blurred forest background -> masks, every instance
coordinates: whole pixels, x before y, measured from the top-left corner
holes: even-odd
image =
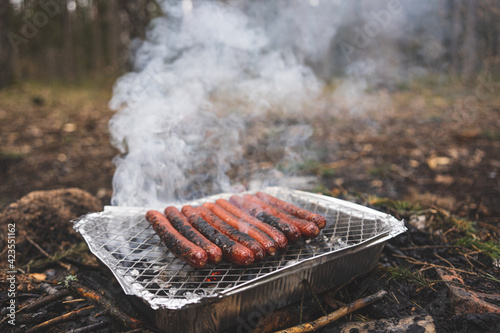
[[[295,11],[324,21],[312,22],[313,32],[304,33],[300,15],[279,21],[285,32],[270,38],[272,42],[290,45],[326,84],[327,103],[336,112],[319,105],[313,116],[316,128],[311,138],[330,151],[318,149],[318,159],[300,164],[298,173],[314,175],[319,181],[315,190],[334,195],[348,191],[358,191],[380,196],[437,203],[471,218],[484,217],[490,221],[498,210],[500,161],[498,161],[500,134],[499,125],[498,74],[500,70],[500,0],[460,0],[408,1],[284,0],[252,2],[219,0],[229,6],[236,3],[242,11],[252,11],[263,26],[273,26],[277,13]],[[162,15],[161,2],[149,0],[0,0],[0,119],[2,126],[0,136],[0,206],[13,201],[33,190],[76,186],[87,190],[108,204],[112,195],[113,159],[118,152],[110,145],[108,123],[114,113],[108,106],[117,77],[133,70],[133,56],[148,33],[151,20]],[[362,93],[349,103],[342,99],[352,91],[339,89],[352,78],[363,80]],[[353,110],[361,106],[379,110],[388,107],[392,112],[373,119],[367,111],[363,121]],[[324,5],[340,14],[318,16],[308,9]],[[404,15],[383,16],[392,6],[405,7]],[[181,6],[195,7],[206,0],[183,0]],[[258,167],[275,162],[266,151]],[[292,124],[300,120],[277,119],[276,128],[282,123]],[[395,29],[386,29],[387,20],[398,21]],[[267,143],[259,141],[252,149],[259,151]],[[288,22],[294,30],[286,31]]]
[[[70,83],[116,76],[128,70],[129,49],[134,47],[134,40],[144,38],[150,20],[161,14],[161,9],[154,0],[111,0],[107,1],[87,0],[0,0],[0,65],[2,69],[0,76],[0,87],[24,80],[55,80]],[[497,72],[500,65],[500,0],[435,0],[433,6],[440,10],[431,17],[420,18],[420,24],[412,24],[415,37],[432,28],[435,39],[422,50],[422,40],[415,39],[411,41],[402,38],[396,47],[405,54],[408,63],[421,65],[434,70],[460,73],[468,80],[481,70]],[[312,64],[323,79],[330,79],[335,75],[343,75],[346,63],[345,52],[349,52],[348,46],[343,49],[339,42],[349,37],[356,37],[353,27],[362,26],[367,19],[362,14],[371,8],[370,1],[356,1],[350,8],[349,23],[339,27],[331,41],[327,56],[322,57],[321,63]],[[274,1],[274,7],[286,6],[286,0]]]
[[[74,1],[2,0],[0,9],[1,59],[2,74],[0,85],[27,80],[55,80],[70,83],[76,83],[85,80],[102,79],[110,76],[114,78],[127,69],[129,49],[132,40],[144,37],[147,26],[152,18],[160,14],[160,9],[154,1],[144,0],[135,1],[129,0],[122,1],[114,0],[106,1],[84,0]]]

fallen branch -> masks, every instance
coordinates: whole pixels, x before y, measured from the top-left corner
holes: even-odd
[[[25,239],[35,247],[38,251],[42,253],[45,257],[50,258],[50,255],[42,248],[28,236],[25,236]]]
[[[80,316],[86,315],[96,308],[95,304],[87,307],[82,308],[51,319],[33,327],[25,332],[30,333],[41,331],[46,331],[47,328],[63,322],[69,321],[74,319]]]
[[[68,281],[69,288],[83,297],[91,300],[100,305],[104,308],[105,312],[116,319],[122,324],[126,327],[135,328],[133,329],[141,327],[141,322],[137,319],[130,317],[121,310],[114,305],[113,302],[97,292],[89,288],[74,281]]]
[[[381,291],[361,299],[355,301],[331,313],[326,316],[321,317],[316,320],[312,322],[303,324],[280,331],[275,333],[296,333],[309,332],[314,331],[331,323],[346,315],[351,313],[357,310],[367,306],[383,298],[387,293],[386,291],[382,290]]]
[[[39,298],[23,307],[18,310],[18,312],[22,311],[27,312],[29,312],[37,309],[45,305],[53,302],[61,298],[65,297],[69,295],[69,292],[66,290],[61,290],[54,294],[50,294]]]
[[[107,320],[103,320],[98,322],[97,322],[84,327],[79,328],[68,331],[68,333],[83,333],[92,332],[96,330],[97,329],[110,324],[111,323]]]
[[[58,293],[54,294],[50,294],[37,299],[33,302],[30,303],[23,307],[18,309],[15,313],[19,313],[21,311],[27,312],[28,311],[32,311],[37,309],[43,306],[59,299],[68,295],[70,293],[66,290],[63,291],[59,291]],[[1,324],[10,317],[9,316],[5,316],[4,318],[0,320],[0,324]]]

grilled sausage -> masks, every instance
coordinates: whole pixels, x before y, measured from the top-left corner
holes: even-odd
[[[183,214],[175,207],[171,206],[164,209],[164,214],[170,222],[175,229],[187,239],[196,245],[200,247],[207,253],[208,257],[208,263],[213,264],[219,263],[222,259],[222,250],[217,246],[208,240],[197,230],[191,225]]]
[[[181,208],[182,213],[186,216],[191,224],[202,234],[209,240],[221,248],[224,258],[229,261],[238,265],[247,266],[251,265],[254,261],[254,255],[252,251],[244,246],[232,240],[222,233],[217,230],[213,226],[203,219],[201,215],[192,206],[186,205]]]
[[[268,254],[272,256],[276,254],[276,242],[266,233],[254,226],[236,217],[217,204],[211,203],[205,203],[203,206],[209,209],[221,219],[228,224],[239,231],[247,234],[254,239],[258,241]]]
[[[285,250],[288,244],[288,240],[282,232],[276,228],[268,224],[263,222],[256,218],[246,213],[228,201],[224,199],[219,199],[215,202],[217,204],[236,217],[258,228],[270,236],[275,242],[279,250]]]
[[[233,240],[243,245],[251,250],[254,254],[255,262],[261,261],[265,256],[265,251],[258,241],[254,239],[247,234],[239,231],[226,223],[206,207],[197,207],[196,209],[207,222],[208,222],[215,228]]]
[[[314,213],[296,206],[263,192],[257,192],[256,196],[267,203],[289,214],[302,219],[314,222],[321,230],[325,227],[327,222],[325,217],[319,214]]]
[[[283,232],[286,237],[289,241],[295,241],[301,238],[301,234],[300,229],[292,224],[285,221],[268,213],[259,205],[253,202],[248,201],[239,196],[233,195],[230,199],[230,203],[231,203],[258,219],[274,227]]]
[[[162,241],[173,254],[187,262],[190,266],[197,268],[201,268],[206,265],[208,258],[207,254],[203,249],[189,241],[183,236],[173,227],[165,216],[157,211],[151,210],[146,213],[146,218]]]
[[[296,226],[300,231],[303,237],[308,238],[314,238],[318,236],[320,231],[317,225],[313,222],[297,218],[282,211],[270,205],[256,197],[248,194],[244,195],[244,199],[258,204],[267,212],[288,222]]]

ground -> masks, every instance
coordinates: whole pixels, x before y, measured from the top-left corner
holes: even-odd
[[[389,90],[384,88],[358,96],[354,103],[335,93],[335,85],[326,91],[319,106],[310,116],[315,129],[308,147],[317,151],[316,158],[302,162],[298,167],[300,176],[316,176],[315,191],[353,201],[387,212],[407,222],[409,232],[388,244],[375,270],[343,287],[336,295],[322,295],[322,299],[332,312],[331,297],[344,303],[384,288],[390,293],[383,301],[342,320],[368,320],[415,315],[433,317],[441,331],[454,331],[463,324],[478,332],[499,318],[483,315],[469,318],[464,314],[454,313],[443,276],[438,273],[443,267],[463,279],[462,287],[479,293],[498,294],[500,283],[498,270],[500,226],[500,97],[479,95],[475,86],[465,87],[457,84],[437,85],[435,81],[429,80]],[[70,87],[55,84],[23,83],[0,92],[0,207],[13,202],[32,191],[78,187],[99,198],[104,205],[109,204],[112,192],[113,159],[118,153],[109,143],[108,121],[113,114],[107,106],[112,88],[91,86]],[[54,281],[74,272],[87,282],[103,278],[97,263],[82,244],[76,244],[60,235],[60,247],[45,243],[42,238],[32,237],[37,245],[58,257],[52,260],[27,242],[17,249],[25,255],[19,264],[27,272],[23,275],[26,297],[40,286],[32,274],[42,274],[42,280]],[[321,314],[312,302],[304,318],[313,319]],[[257,137],[255,144],[264,143],[272,136]],[[272,121],[293,123],[297,120],[292,117]],[[60,311],[55,304],[47,313]],[[327,329],[335,331],[339,327],[334,325]],[[298,304],[289,311],[298,311]],[[489,302],[499,305],[493,297]],[[285,325],[296,325],[293,320]]]
[[[355,102],[357,106],[353,112],[353,103],[327,91],[321,107],[311,112],[314,126],[311,147],[319,152],[317,159],[304,162],[300,169],[303,174],[318,176],[317,190],[335,195],[338,191],[359,192],[415,203],[436,204],[466,218],[495,223],[500,215],[500,96],[480,99],[473,94],[475,87],[440,86],[433,82],[424,82],[390,92],[383,89],[359,96]],[[31,83],[0,91],[0,205],[14,201],[30,191],[68,187],[79,187],[102,199],[104,204],[109,204],[114,166],[111,159],[119,153],[109,143],[108,121],[113,114],[107,104],[111,96],[111,87],[84,86],[79,88]]]

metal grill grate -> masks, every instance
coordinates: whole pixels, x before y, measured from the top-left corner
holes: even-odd
[[[266,192],[301,207],[320,214],[327,218],[327,225],[316,239],[290,243],[287,251],[266,259],[249,267],[239,267],[224,261],[216,266],[210,265],[202,269],[194,269],[179,259],[174,257],[162,243],[144,217],[147,209],[136,208],[110,207],[103,212],[89,215],[78,221],[75,227],[85,238],[92,252],[98,256],[111,270],[127,293],[141,296],[152,304],[170,304],[175,307],[197,301],[206,297],[214,297],[276,272],[283,271],[288,267],[316,257],[358,244],[391,231],[389,223],[393,218],[369,209],[358,209],[363,207],[347,203],[343,205],[341,200],[303,192],[287,190],[282,188],[267,188]],[[219,198],[229,198],[230,194],[219,195],[188,203],[196,206],[208,201],[212,202]]]

